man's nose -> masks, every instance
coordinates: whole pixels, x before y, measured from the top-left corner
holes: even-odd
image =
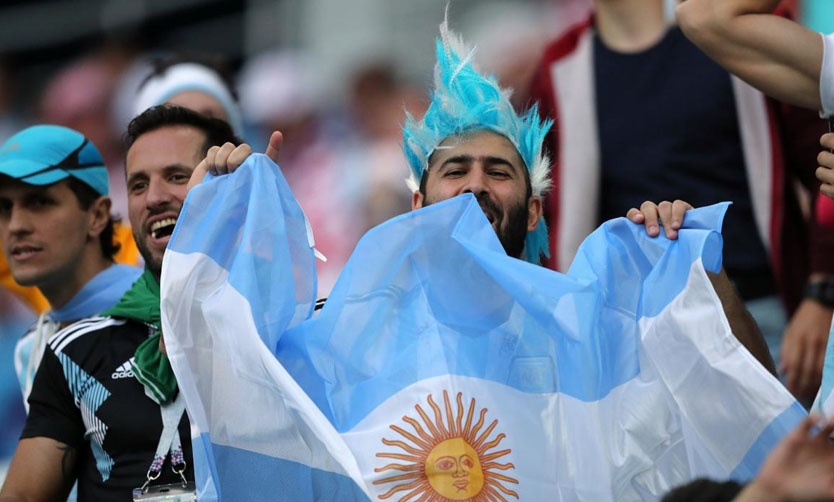
[[[31,218],[27,211],[25,211],[20,208],[11,207],[10,211],[8,229],[10,234],[19,234],[31,231]]]
[[[484,170],[480,167],[476,165],[467,175],[465,181],[462,187],[461,193],[472,193],[476,195],[488,192],[489,190],[488,178]]]
[[[155,207],[169,203],[172,199],[172,194],[166,183],[160,179],[150,179],[148,187],[146,201],[146,205],[149,207]]]

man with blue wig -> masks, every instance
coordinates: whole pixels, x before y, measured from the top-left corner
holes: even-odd
[[[552,124],[550,120],[540,121],[536,104],[520,117],[512,109],[508,91],[500,88],[495,78],[479,74],[471,63],[473,51],[467,52],[462,42],[450,32],[445,22],[441,27],[441,38],[437,42],[438,63],[435,72],[435,88],[432,101],[423,119],[419,122],[409,115],[404,126],[404,149],[411,171],[407,183],[413,192],[412,207],[416,209],[467,192],[475,195],[508,254],[538,264],[542,255],[549,256],[546,224],[542,217],[542,196],[550,187],[550,163],[542,148],[543,139]]]
[[[405,153],[411,170],[406,183],[412,191],[412,209],[418,209],[464,193],[471,193],[475,196],[508,255],[539,265],[543,257],[549,257],[548,232],[543,215],[543,197],[551,186],[549,158],[543,148],[543,141],[554,121],[540,118],[537,102],[519,117],[509,99],[512,90],[502,89],[494,76],[480,74],[473,64],[475,49],[469,49],[444,23],[440,26],[441,36],[437,41],[437,64],[435,68],[435,88],[430,106],[420,122],[408,114],[403,128]],[[710,276],[735,335],[772,374],[774,366],[760,333],[723,270],[720,274]],[[662,225],[666,237],[675,239],[690,205],[684,201],[663,202],[657,205],[647,202],[627,214],[633,222],[644,224],[650,237],[658,236]]]
[[[475,49],[469,48],[444,22],[440,27],[440,37],[436,42],[437,61],[431,102],[423,118],[419,121],[407,113],[403,128],[404,150],[410,169],[406,184],[412,191],[412,209],[416,210],[468,192],[474,195],[508,255],[538,265],[549,256],[547,227],[543,215],[543,197],[551,187],[550,160],[543,147],[543,141],[553,122],[549,119],[540,119],[537,103],[519,116],[510,102],[511,90],[501,88],[494,76],[481,74],[473,63]],[[773,374],[775,369],[761,334],[723,271],[710,277],[735,335],[744,346]],[[628,211],[628,219],[644,225],[650,238],[659,235],[661,227],[668,238],[675,239],[690,205],[684,201],[664,202],[657,204],[649,202]],[[236,170],[252,149],[246,144],[238,146],[227,144],[209,150],[206,158],[189,183],[190,188],[200,183],[205,173],[224,174]],[[274,132],[270,141],[271,159],[276,160],[283,136]]]

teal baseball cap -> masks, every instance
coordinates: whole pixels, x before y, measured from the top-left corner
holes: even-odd
[[[71,176],[88,185],[100,195],[108,195],[108,174],[101,155],[93,143],[81,133],[65,127],[54,125],[36,125],[23,130],[9,138],[0,148],[0,174],[33,185],[51,185]]]

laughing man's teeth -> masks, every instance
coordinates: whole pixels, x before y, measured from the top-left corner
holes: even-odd
[[[153,223],[150,230],[154,238],[160,238],[159,230],[163,228],[170,226],[174,226],[176,222],[176,218],[167,218]],[[172,233],[167,231],[166,235],[170,235]]]

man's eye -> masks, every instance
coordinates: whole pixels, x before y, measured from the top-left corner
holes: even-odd
[[[138,193],[145,189],[147,185],[145,182],[137,182],[130,185],[129,190],[132,193]]]
[[[444,177],[457,177],[461,176],[465,174],[463,170],[461,169],[450,169],[445,172]]]
[[[190,176],[185,174],[175,174],[170,177],[171,182],[178,183],[187,182],[190,178]]]
[[[496,178],[509,178],[510,176],[508,172],[501,170],[493,170],[495,171],[490,171],[490,176]]]

